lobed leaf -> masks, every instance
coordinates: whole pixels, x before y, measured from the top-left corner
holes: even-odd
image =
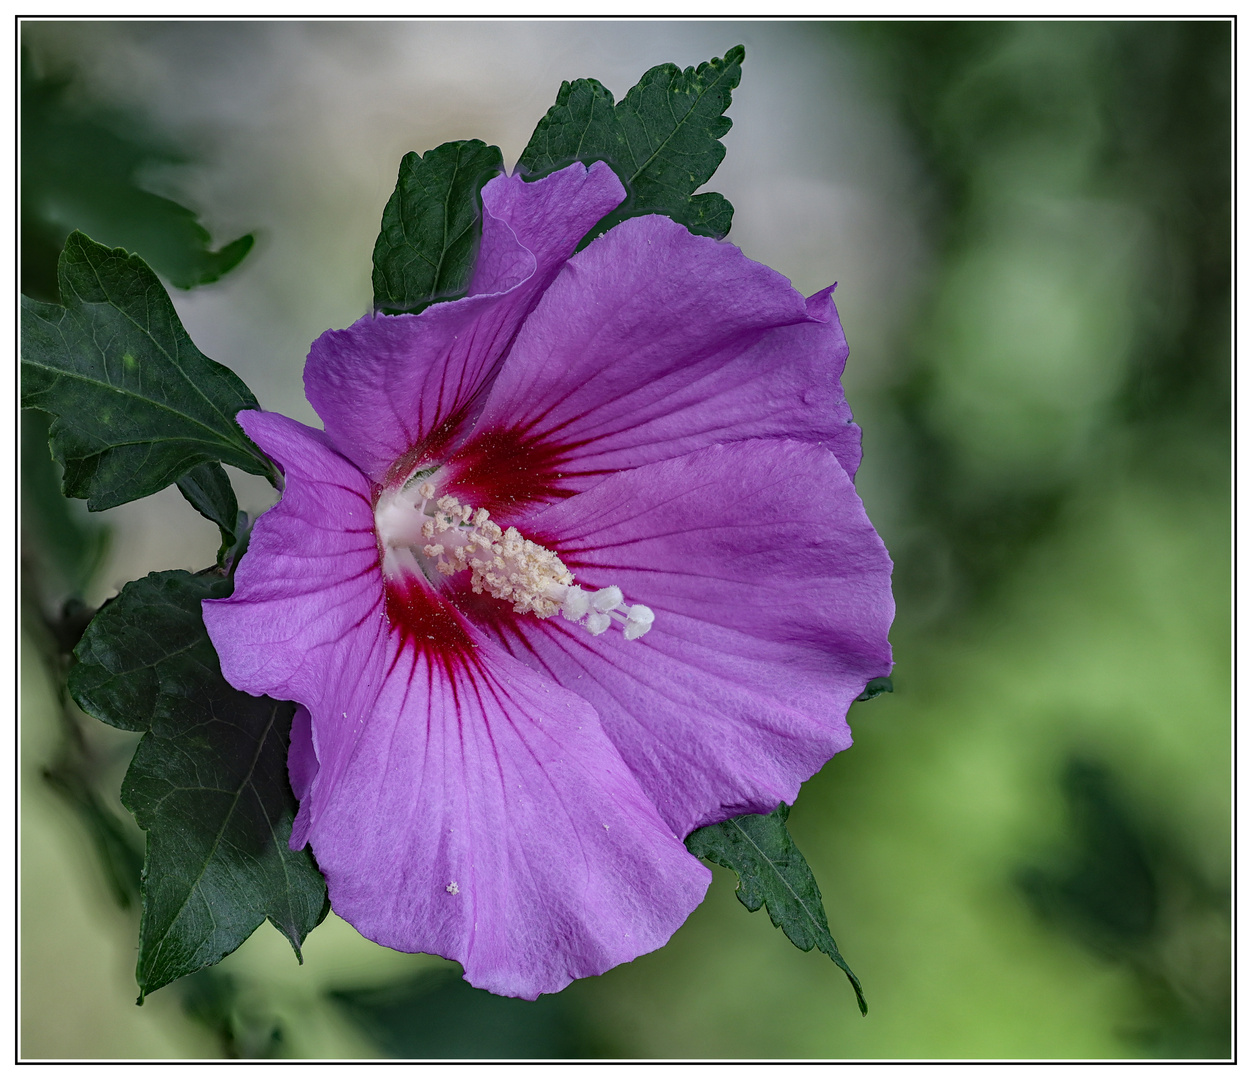
[[[563,83],[554,105],[540,122],[518,163],[520,169],[538,178],[576,161],[606,160],[621,177],[630,195],[626,203],[597,224],[588,236],[593,238],[625,218],[653,213],[667,215],[696,233],[722,239],[730,229],[734,207],[718,193],[693,194],[710,179],[726,153],[721,140],[733,123],[724,114],[740,79],[744,48],[738,45],[723,56],[684,71],[669,63],[650,69],[616,106],[609,91],[592,78]]]
[[[435,301],[460,296],[468,290],[481,233],[481,187],[504,168],[500,149],[474,139],[445,143],[422,156],[410,151],[402,160],[395,190],[387,202],[373,256],[374,305],[377,310],[390,314],[419,311]]]
[[[855,992],[862,1015],[867,1014],[867,1006],[859,980],[842,957],[831,934],[819,890],[809,866],[785,827],[790,808],[784,803],[767,815],[743,815],[695,830],[685,842],[692,854],[733,870],[739,878],[736,895],[749,911],[757,911],[764,903],[772,921],[803,952],[816,947],[831,958],[846,974]]]
[[[154,573],[126,585],[118,596],[99,609],[73,652],[76,662],[68,676],[69,693],[85,712],[111,726],[130,731],[149,731],[157,721],[175,720],[188,693],[221,677],[217,656],[204,628],[199,604],[202,599],[230,595],[230,582],[217,575],[194,576],[181,571]]]
[[[230,593],[228,578],[168,570],[131,583],[94,619],[75,652],[78,663],[70,677],[70,692],[82,708],[110,725],[145,731],[124,782],[121,798],[148,836],[142,883],[143,904],[137,974],[141,997],[176,979],[215,963],[238,947],[266,918],[287,937],[296,951],[327,911],[326,886],[308,850],[293,852],[287,846],[297,806],[285,773],[292,704],[239,692],[225,681],[201,617],[201,600]]]
[[[155,493],[204,463],[220,461],[273,479],[274,467],[244,434],[234,418],[237,411],[259,407],[253,395],[235,374],[201,354],[184,330],[163,286],[143,260],[120,249],[108,249],[76,231],[67,240],[57,268],[62,305],[22,299],[21,404],[53,415],[50,433],[53,456],[64,466],[64,494],[87,499],[89,509],[101,510]]]

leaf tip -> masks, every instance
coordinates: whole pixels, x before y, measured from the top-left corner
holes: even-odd
[[[844,972],[854,991],[859,1009],[863,1017],[867,1016],[868,1008],[867,1002],[859,979],[851,969],[844,962],[836,961]]]
[[[894,693],[893,681],[891,677],[871,679],[867,684],[864,691],[854,700],[859,701],[866,701],[874,699],[884,693]]]

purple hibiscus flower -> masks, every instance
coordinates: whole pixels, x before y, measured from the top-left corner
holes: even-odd
[[[851,742],[844,714],[869,680],[890,672],[891,563],[853,488],[860,439],[838,381],[848,351],[828,289],[805,301],[780,274],[658,215],[627,220],[575,255],[578,240],[625,196],[612,170],[577,164],[534,183],[502,175],[485,186],[481,249],[468,296],[412,315],[369,317],[315,341],[305,369],[306,393],[326,427],[321,432],[271,412],[241,412],[239,422],[286,474],[282,500],[258,520],[229,599],[205,602],[205,619],[228,681],[245,691],[298,701],[288,766],[300,807],[290,844],[312,844],[336,911],[369,938],[399,950],[437,953],[461,962],[472,985],[529,999],[662,946],[703,897],[711,876],[680,839],[699,826],[795,800],[800,783]]]

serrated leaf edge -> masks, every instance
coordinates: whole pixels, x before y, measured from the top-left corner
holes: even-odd
[[[701,69],[719,65],[716,79],[702,90],[682,118],[678,119],[673,129],[651,155],[635,171],[629,178],[629,182],[633,185],[635,181],[676,135],[707,94],[712,92],[720,86],[732,66],[742,63],[745,53],[743,46],[737,46],[728,51],[725,57],[703,62],[699,67],[689,68],[684,71],[672,64],[658,66],[662,69],[666,69],[671,78],[691,73],[694,78],[699,79]],[[625,104],[629,93],[613,106],[615,110]],[[731,54],[739,53],[732,65],[729,61]],[[737,79],[730,89],[734,89],[738,84]],[[642,86],[643,80],[637,85]],[[720,142],[720,138],[714,141]]]
[[[807,905],[778,869],[777,865],[741,826],[736,818],[730,818],[721,824],[732,825],[770,868],[797,902],[817,931],[813,945],[803,951],[809,951],[814,947],[827,954],[846,975],[853,987],[862,1016],[867,1014],[867,1005],[859,979],[846,963],[839,950],[827,925],[823,926],[813,914]],[[774,917],[767,898],[762,897],[762,901],[775,927],[782,930],[791,942],[799,947],[784,925]],[[830,951],[821,947],[822,938],[829,942]],[[735,887],[738,894],[742,878]],[[782,826],[786,832],[785,817]]]

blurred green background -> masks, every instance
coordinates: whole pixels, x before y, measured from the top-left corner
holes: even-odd
[[[96,516],[60,499],[39,416],[23,417],[21,1052],[24,1057],[333,1057],[1224,1058],[1230,1055],[1230,123],[1231,25],[1224,23],[245,23],[22,24],[23,291],[49,299],[55,255],[71,227],[141,251],[173,286],[179,313],[202,351],[237,370],[266,406],[312,421],[299,378],[309,341],[368,309],[370,251],[401,154],[454,138],[483,137],[515,160],[563,78],[594,75],[620,95],[656,62],[697,63],[742,41],[749,49],[724,165],[712,182],[737,208],[730,239],[811,293],[832,281],[852,352],[844,383],[866,437],[858,489],[896,561],[895,694],[853,706],[854,745],[805,785],[789,823],[822,888],[834,935],[865,986],[871,1013],[862,1020],[843,975],[822,955],[797,953],[761,912],[750,916],[733,897],[733,875],[716,869],[709,897],[665,949],[533,1004],[489,997],[458,981],[454,964],[382,950],[333,917],[308,939],[303,969],[268,925],[222,965],[133,1004],[139,834],[116,799],[133,738],[82,717],[60,694],[61,652],[89,606],[148,570],[211,564],[217,536],[173,491]],[[236,473],[242,506],[264,509],[266,488]]]

